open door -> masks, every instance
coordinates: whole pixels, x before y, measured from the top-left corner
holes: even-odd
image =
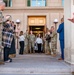
[[[32,30],[36,37],[37,34],[41,34],[42,38],[44,34],[44,31],[45,27],[43,26],[29,26],[29,31],[31,31]]]
[[[28,27],[29,31],[32,30],[35,35],[39,34],[39,33],[43,36],[46,30],[46,16],[28,16]]]

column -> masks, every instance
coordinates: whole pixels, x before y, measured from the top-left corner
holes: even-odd
[[[2,11],[4,10],[5,4],[3,1],[4,0],[0,0],[0,64],[4,64],[3,57],[3,53],[2,40],[2,30],[3,18]]]
[[[4,64],[3,61],[3,48],[1,48],[2,40],[2,15],[3,17],[1,10],[0,12],[0,64]]]
[[[65,32],[65,50],[64,48],[65,54],[64,52],[65,57],[65,61],[71,64],[74,64],[74,23],[73,23],[68,20],[69,18],[73,18],[74,8],[74,0],[63,0],[65,1],[64,5],[65,3],[64,8],[64,20],[65,24],[64,28]]]

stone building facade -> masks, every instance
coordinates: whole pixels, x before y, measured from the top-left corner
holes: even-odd
[[[63,3],[62,5],[63,0],[18,0],[20,1],[16,0],[7,0],[8,1],[10,2],[6,3],[6,7],[7,6],[4,11],[4,13],[3,11],[4,15],[11,15],[12,17],[12,19],[15,23],[18,18],[20,21],[20,30],[23,30],[25,33],[26,29],[30,29],[28,30],[35,28],[34,30],[38,28],[39,30],[39,28],[43,30],[41,31],[46,31],[46,28],[50,28],[53,24],[54,26],[54,19],[58,19],[58,26],[60,22],[60,20],[63,16],[64,9],[63,8]],[[41,5],[42,3],[40,2],[43,2],[43,5]],[[32,4],[35,3],[37,4]],[[37,26],[39,27],[34,27]],[[7,1],[5,0],[3,0],[5,1]]]

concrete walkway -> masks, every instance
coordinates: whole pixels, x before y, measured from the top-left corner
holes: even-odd
[[[16,58],[13,58],[13,62],[9,63],[5,63],[5,65],[0,65],[0,75],[72,75],[71,72],[71,65],[68,64],[63,61],[59,61],[58,59],[58,55],[57,57],[53,57],[49,55],[39,54],[27,54],[23,55],[17,55]]]

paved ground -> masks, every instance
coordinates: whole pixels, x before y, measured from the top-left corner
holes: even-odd
[[[58,55],[57,57],[53,57],[48,55],[40,54],[27,54],[25,55],[17,55],[16,58],[14,58],[12,63],[5,63],[5,65],[0,65],[0,75],[72,75],[71,72],[71,65],[68,64],[63,61],[59,61],[58,59]]]

